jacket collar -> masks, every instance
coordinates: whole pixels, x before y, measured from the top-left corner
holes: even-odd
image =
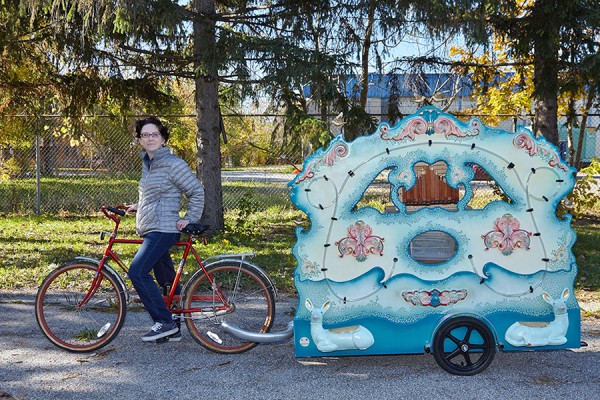
[[[169,147],[165,145],[156,151],[154,152],[154,156],[152,160],[153,161],[158,160],[166,156],[167,155],[171,154],[170,149]],[[147,160],[149,159],[148,155],[146,151],[142,149],[141,151],[140,149],[140,154],[143,160]]]

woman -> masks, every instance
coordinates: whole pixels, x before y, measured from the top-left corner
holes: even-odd
[[[164,288],[172,284],[176,273],[168,250],[180,239],[180,231],[190,223],[195,223],[201,218],[204,204],[204,189],[185,161],[173,155],[166,145],[169,135],[168,129],[155,116],[137,121],[135,127],[137,140],[142,147],[142,175],[139,184],[139,194],[138,203],[128,207],[127,212],[131,214],[136,213],[136,221],[137,233],[145,239],[130,265],[128,275],[141,300],[154,322],[150,331],[143,336],[142,340],[148,342],[167,337],[171,340],[180,340],[181,336],[178,325],[173,319],[154,280],[150,274],[150,270],[154,270],[154,275],[160,286]],[[183,193],[188,199],[187,214],[181,219],[179,213]]]

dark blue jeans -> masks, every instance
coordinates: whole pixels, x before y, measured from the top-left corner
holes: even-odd
[[[150,270],[154,270],[154,275],[160,287],[171,285],[176,275],[173,263],[168,250],[180,239],[180,233],[151,232],[146,235],[140,248],[131,263],[129,270],[128,275],[133,285],[146,309],[155,323],[157,322],[169,324],[173,321],[170,313],[163,299],[161,291],[150,274]]]

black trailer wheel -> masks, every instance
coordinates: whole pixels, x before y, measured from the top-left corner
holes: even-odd
[[[433,353],[435,360],[440,367],[451,374],[467,376],[476,374],[486,369],[492,361],[495,355],[495,340],[492,333],[486,324],[476,318],[463,316],[454,318],[444,322],[440,328],[436,331],[433,346]]]

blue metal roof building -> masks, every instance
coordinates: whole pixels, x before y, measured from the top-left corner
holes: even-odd
[[[433,73],[419,74],[377,74],[373,73],[368,75],[368,84],[369,88],[368,95],[369,98],[389,98],[392,87],[397,91],[397,95],[401,97],[413,97],[416,95],[420,95],[428,97],[438,94],[447,96],[451,95],[455,95],[459,97],[470,97],[472,82],[468,77],[457,76],[456,74],[444,73],[437,74]],[[340,84],[340,89],[343,89],[347,97],[357,97],[360,89],[360,83],[357,76],[349,76],[346,80]],[[312,94],[310,85],[305,85],[303,93],[305,97],[311,97]]]
[[[439,107],[443,107],[451,114],[475,107],[475,101],[471,98],[473,83],[470,77],[460,76],[456,74],[446,73],[400,74],[379,74],[373,73],[368,76],[368,96],[366,111],[375,117],[381,122],[389,122],[388,113],[392,91],[396,98],[396,105],[402,114],[411,114],[424,105],[423,100],[427,99],[429,103]],[[583,154],[582,160],[588,161],[597,154],[600,144],[597,128],[589,125],[584,139]],[[345,81],[341,76],[339,88],[347,97],[358,99],[361,86],[358,76],[348,76]],[[564,148],[566,148],[567,135],[564,118],[559,118],[559,136]],[[511,131],[515,128],[515,121],[508,119],[499,124],[498,128]],[[303,91],[304,97],[311,98],[311,87],[307,85]],[[447,109],[443,106],[452,98],[452,102]],[[579,137],[574,137],[575,147]],[[517,125],[522,125],[522,121],[518,121]],[[563,149],[563,156],[566,156]]]
[[[368,97],[373,98],[389,98],[391,89],[395,87],[397,91],[397,95],[401,97],[412,97],[419,95],[429,97],[438,93],[442,95],[456,95],[459,97],[466,97],[470,96],[472,82],[469,78],[458,76],[454,74],[446,73],[437,74],[431,73],[425,74],[399,74],[393,75],[369,74],[368,81],[369,88]],[[355,96],[360,88],[357,77],[349,77],[345,85],[346,96]]]

